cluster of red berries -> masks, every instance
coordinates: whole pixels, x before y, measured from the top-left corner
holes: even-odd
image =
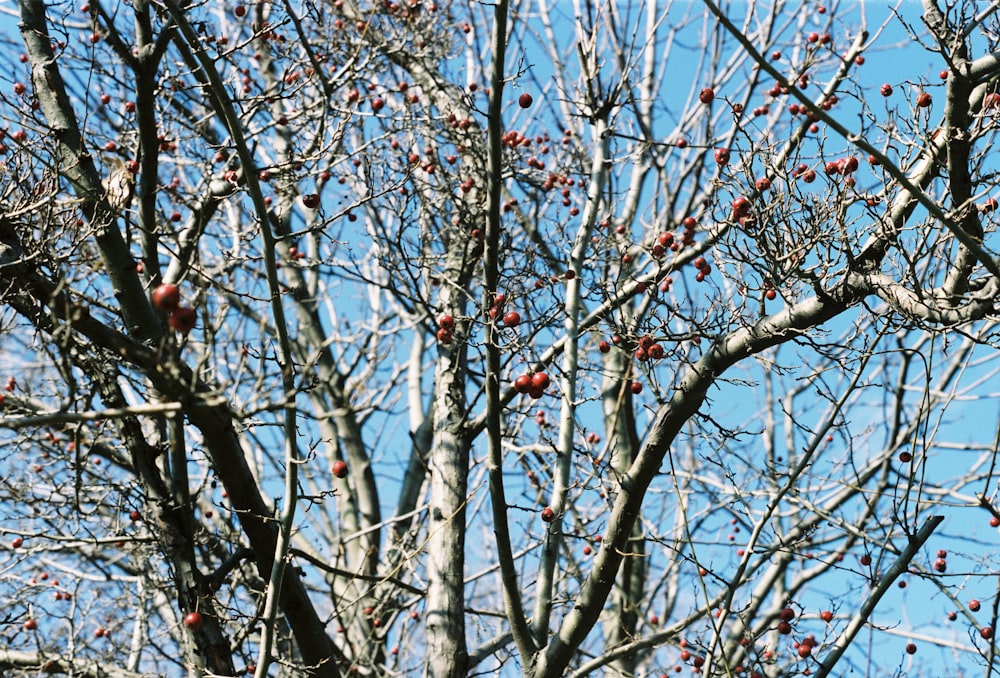
[[[180,290],[175,284],[164,283],[157,286],[153,291],[152,298],[153,305],[158,309],[168,314],[168,325],[173,329],[183,334],[189,333],[196,323],[196,314],[193,309],[180,305]]]

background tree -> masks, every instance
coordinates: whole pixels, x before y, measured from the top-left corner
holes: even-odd
[[[996,617],[997,437],[991,395],[1000,264],[994,254],[996,168],[989,162],[1000,106],[997,10],[963,2],[879,14],[863,6],[786,3],[542,3],[322,2],[65,4],[18,0],[4,48],[16,74],[3,91],[0,269],[3,446],[0,665],[11,675],[397,675],[654,675],[689,669],[702,675],[941,675],[945,670],[993,671]]]

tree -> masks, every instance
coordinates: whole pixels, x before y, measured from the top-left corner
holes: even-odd
[[[990,159],[1000,108],[997,9],[926,1],[919,16],[812,3],[540,3],[326,2],[55,4],[17,0],[18,33],[4,44],[17,74],[3,96],[0,275],[3,440],[0,665],[11,675],[397,675],[655,675],[689,667],[702,675],[937,675],[953,664],[995,667],[997,537],[995,411],[990,404],[1000,264],[994,253],[996,173]]]

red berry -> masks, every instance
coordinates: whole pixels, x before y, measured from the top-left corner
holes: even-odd
[[[630,389],[633,394],[638,394],[642,392],[643,388],[643,384],[638,381],[633,381],[630,386]]]
[[[987,640],[991,639],[993,636],[993,630],[991,626],[986,626],[980,629],[980,633],[981,637]]]
[[[201,614],[197,612],[189,612],[184,618],[184,624],[188,629],[197,630],[203,625],[203,618]]]
[[[888,83],[884,83],[880,88],[880,92],[883,96],[887,97],[891,96],[893,92],[893,87]]]
[[[519,393],[527,393],[532,387],[532,377],[527,374],[520,374],[514,381],[514,389]]]
[[[860,559],[860,563],[865,566],[867,566],[871,564],[872,560],[871,556],[868,554],[863,554]]]
[[[795,613],[794,609],[790,607],[786,607],[780,611],[780,618],[784,621],[788,622],[792,621],[795,617]]]
[[[436,336],[438,341],[443,344],[450,344],[453,338],[452,332],[446,328],[442,328],[437,331]]]
[[[599,345],[599,349],[601,353],[606,353],[610,352],[611,346],[606,340],[602,340]]]
[[[377,113],[384,107],[385,103],[381,97],[378,97],[371,101],[373,102],[371,103],[373,111]]]
[[[528,108],[532,105],[533,101],[533,97],[529,93],[525,92],[520,95],[518,101],[519,106],[524,109]]]
[[[514,311],[508,311],[503,317],[503,322],[505,326],[513,328],[518,326],[521,322],[521,318],[518,312]]]
[[[180,295],[179,288],[173,284],[165,283],[157,286],[154,290],[152,296],[153,305],[160,310],[167,312],[171,312],[177,308],[180,302]]]
[[[714,99],[715,94],[713,88],[703,88],[699,94],[699,100],[704,104],[710,104]]]
[[[23,544],[23,537],[15,537],[11,542],[11,546],[14,550],[20,548]]]
[[[536,372],[531,378],[533,386],[539,390],[543,390],[550,385],[551,381],[548,375],[544,372]]]
[[[131,510],[129,516],[130,520],[133,522],[140,522],[142,519],[141,513],[136,510]]]
[[[769,289],[765,291],[765,298],[768,300],[773,300],[777,297],[776,292],[774,289]]]
[[[791,625],[786,621],[780,621],[777,626],[778,632],[783,635],[789,635],[792,630]]]
[[[32,618],[30,618],[24,622],[23,627],[27,630],[33,630],[37,629],[37,622]]]
[[[989,522],[992,527],[995,527],[1000,526],[1000,518],[994,516],[992,517],[991,517]]]
[[[723,148],[719,148],[714,150],[714,156],[716,163],[720,165],[724,165],[728,164],[730,157],[730,153],[728,149]]]
[[[769,190],[771,186],[770,180],[766,177],[762,177],[756,181],[756,187],[758,191],[763,192]]]
[[[312,193],[310,194],[302,195],[302,202],[305,207],[309,209],[315,209],[319,206],[320,202],[320,198],[318,194]]]
[[[981,606],[979,599],[974,599],[969,602],[968,606],[971,611],[975,612],[980,610]]]
[[[552,522],[555,518],[555,514],[554,510],[550,507],[545,507],[541,512],[541,519],[545,522]]]
[[[348,469],[347,465],[344,461],[340,460],[336,460],[331,467],[332,472],[336,478],[345,478],[348,473]]]
[[[831,622],[833,618],[833,613],[829,610],[823,610],[820,614],[820,618],[825,622]]]
[[[917,649],[916,645],[912,643],[908,643],[905,649],[906,653],[912,655],[916,653]]]
[[[454,317],[448,314],[443,314],[438,319],[438,325],[440,329],[450,330],[454,329],[455,325]]]
[[[242,5],[237,5],[234,9],[234,13],[237,17],[241,17],[245,16],[247,12],[247,8]]]
[[[922,92],[917,99],[916,105],[921,108],[926,108],[930,106],[932,102],[932,97],[930,93],[926,92]]]
[[[183,334],[189,333],[194,327],[196,323],[196,313],[193,309],[186,307],[178,307],[169,314],[168,319],[168,325],[174,330]]]
[[[25,84],[19,82],[15,82],[13,86],[13,90],[15,94],[19,96],[24,94],[26,90]]]

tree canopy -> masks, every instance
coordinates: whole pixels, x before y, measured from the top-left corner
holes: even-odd
[[[997,371],[997,166],[992,160],[1000,109],[999,10],[963,0],[890,9],[834,2],[601,2],[373,0],[86,1],[3,0],[0,9],[15,21],[0,43],[11,73],[0,89],[0,672],[15,676],[400,675],[650,676],[931,675],[995,670],[998,557],[997,413],[991,384]]]

